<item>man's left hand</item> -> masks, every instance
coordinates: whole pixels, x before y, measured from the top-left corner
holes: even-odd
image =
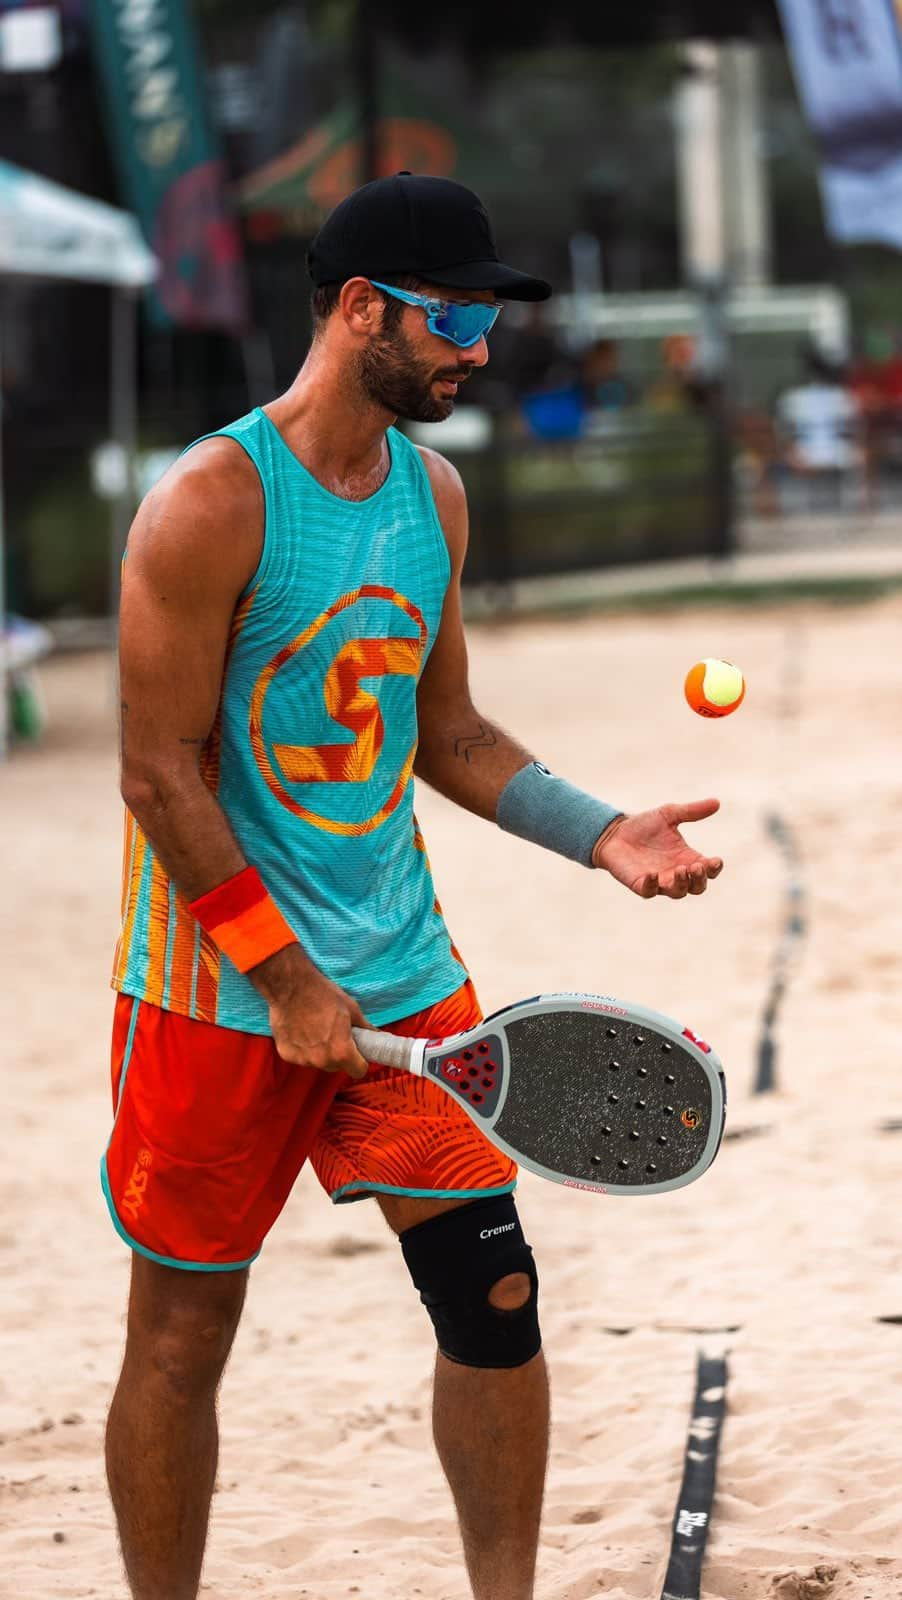
[[[682,805],[667,804],[652,810],[615,819],[599,838],[593,850],[593,865],[606,871],[640,897],[647,898],[663,895],[674,899],[704,893],[709,880],[719,876],[723,866],[722,858],[704,856],[689,846],[679,833],[679,824],[701,820],[718,812],[720,801],[712,798]]]

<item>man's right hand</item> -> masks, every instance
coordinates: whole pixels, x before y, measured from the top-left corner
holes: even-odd
[[[327,1072],[344,1072],[356,1080],[364,1079],[369,1065],[356,1047],[350,1028],[370,1026],[357,1003],[309,962],[298,945],[290,945],[251,970],[248,975],[267,1001],[274,1042],[279,1056],[287,1062]]]

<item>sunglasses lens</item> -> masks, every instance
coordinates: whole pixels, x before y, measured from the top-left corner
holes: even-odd
[[[490,331],[498,317],[501,307],[476,303],[462,304],[447,302],[439,314],[429,319],[432,331],[450,340],[463,349],[470,347]]]

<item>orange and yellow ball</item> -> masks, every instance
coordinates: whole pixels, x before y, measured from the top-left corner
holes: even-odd
[[[692,709],[701,716],[712,718],[727,716],[739,708],[745,695],[745,682],[740,669],[730,662],[719,658],[707,658],[694,664],[686,676],[684,687],[685,698]]]

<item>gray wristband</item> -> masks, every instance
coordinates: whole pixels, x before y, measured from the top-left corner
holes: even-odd
[[[592,851],[601,833],[623,812],[602,802],[552,773],[539,762],[533,761],[523,768],[511,778],[500,795],[496,810],[496,821],[502,829],[587,866],[592,867]]]

